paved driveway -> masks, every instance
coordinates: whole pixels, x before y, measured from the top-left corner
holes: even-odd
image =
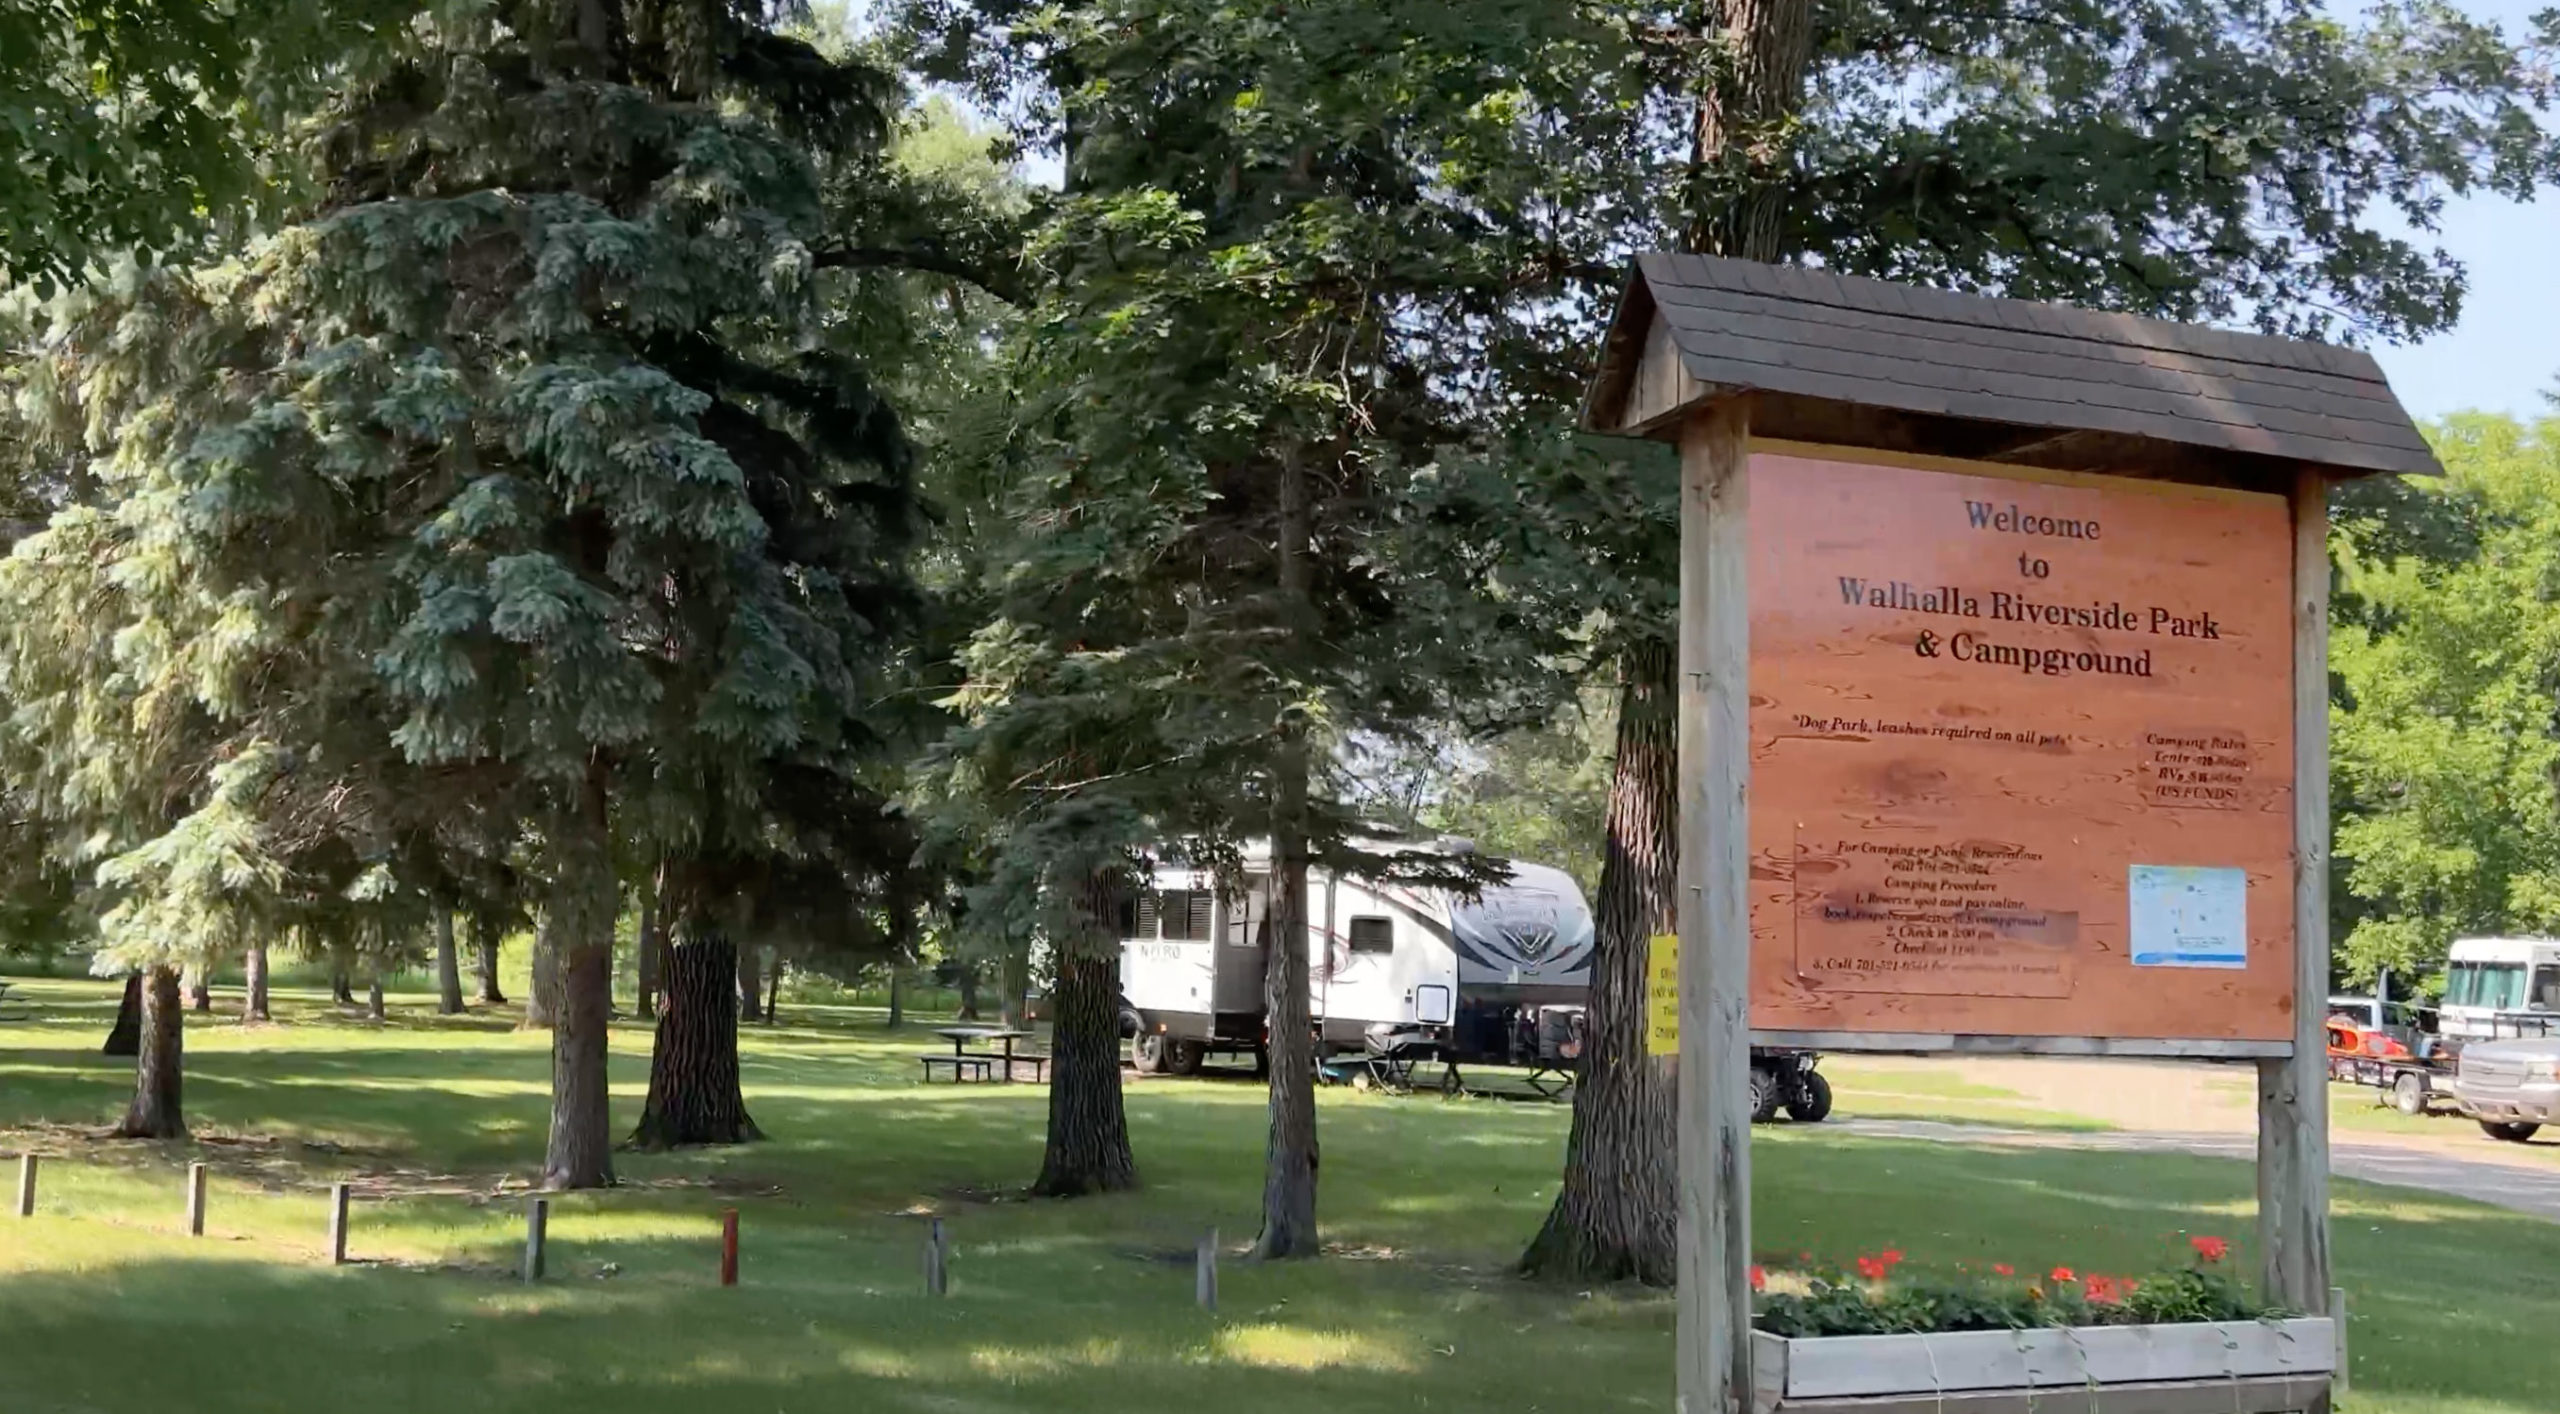
[[[2251,1072],[2245,1067],[2175,1063],[2020,1057],[1927,1060],[1841,1056],[1840,1065],[1862,1071],[1906,1069],[1930,1071],[2014,1091],[2038,1108],[2084,1116],[2118,1126],[2107,1132],[2067,1132],[1907,1119],[1841,1119],[1841,1128],[1853,1133],[1947,1142],[2119,1152],[2182,1152],[2254,1162],[2255,1119]],[[2560,1153],[2560,1145],[2538,1142],[2528,1151],[2487,1138],[2467,1119],[2443,1118],[2421,1133],[2386,1133],[2331,1127],[2332,1173],[2359,1181],[2438,1192],[2560,1221]]]

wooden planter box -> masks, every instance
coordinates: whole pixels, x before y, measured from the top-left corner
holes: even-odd
[[[2336,1326],[2329,1317],[2260,1322],[2204,1323],[1792,1339],[1754,1332],[1754,1414],[2329,1414],[2332,1382],[2343,1363]]]

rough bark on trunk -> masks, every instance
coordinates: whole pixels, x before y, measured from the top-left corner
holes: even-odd
[[[341,1006],[350,1006],[354,1004],[351,977],[343,963],[332,963],[331,983],[333,1000]]]
[[[380,973],[377,969],[369,976],[366,1003],[366,1015],[369,1020],[379,1022],[386,1020],[386,1012],[383,985]]]
[[[182,1139],[188,1136],[182,1105],[183,1051],[183,1001],[179,968],[161,965],[150,970],[142,991],[142,1021],[134,1099],[114,1134],[121,1138]]]
[[[1096,868],[1077,881],[1075,929],[1059,948],[1055,989],[1047,1135],[1042,1169],[1031,1190],[1036,1197],[1071,1197],[1136,1187],[1138,1178],[1127,1126],[1120,1068],[1118,943],[1114,926],[1119,881],[1114,870]]]
[[[542,1186],[554,1190],[609,1186],[614,1182],[607,1069],[608,1026],[611,1003],[613,930],[617,891],[610,859],[606,764],[592,757],[573,810],[564,813],[554,832],[545,924],[556,960],[557,999],[553,1020],[552,1111]]]
[[[1273,767],[1271,945],[1267,951],[1265,1009],[1269,1031],[1269,1130],[1262,1230],[1254,1251],[1258,1260],[1310,1256],[1321,1250],[1316,1213],[1318,1160],[1306,908],[1308,860],[1307,813],[1308,769],[1304,725],[1292,717],[1281,722]],[[1305,473],[1292,456],[1282,459],[1279,494],[1278,580],[1293,632],[1308,595],[1307,536],[1310,517]]]
[[[689,890],[686,909],[677,921],[678,938],[664,958],[665,996],[657,1021],[646,1107],[629,1143],[638,1149],[661,1150],[680,1145],[735,1144],[763,1138],[745,1108],[741,1086],[737,1029],[739,951],[712,912],[713,902]]]
[[[766,994],[762,1021],[768,1026],[779,1025],[778,1011],[779,993],[787,965],[778,955],[770,959],[766,983]]]
[[[140,1054],[143,1005],[143,975],[136,971],[127,975],[118,1013],[102,1049],[102,1054],[112,1057],[134,1057]]]
[[[903,985],[905,969],[903,965],[894,961],[889,965],[889,977],[887,1026],[891,1029],[899,1029],[905,1022]]]
[[[662,868],[652,873],[639,917],[636,940],[636,1015],[643,1020],[655,1020],[658,996],[663,984],[664,952],[662,907],[664,881]]]
[[[763,998],[761,973],[758,966],[757,947],[747,946],[736,949],[735,983],[740,1020],[753,1021],[760,1019]]]
[[[1007,1029],[1024,1029],[1027,1021],[1025,1001],[1028,991],[1028,949],[1008,938],[999,963],[999,1011],[1000,1025]]]
[[[476,922],[474,927],[480,1002],[486,1005],[495,1006],[506,1004],[507,1000],[500,986],[499,973],[501,940],[496,927]]]
[[[457,1015],[466,1010],[452,908],[440,904],[435,907],[434,923],[440,1015]]]
[[[959,1004],[957,1018],[963,1021],[975,1021],[980,1019],[979,995],[980,983],[978,971],[974,963],[958,968],[955,978]]]
[[[245,982],[242,1015],[245,1022],[264,1022],[271,1020],[271,1007],[268,947],[263,942],[248,948],[244,961]]]
[[[522,1027],[526,1029],[549,1028],[556,1026],[560,1000],[560,958],[562,950],[569,945],[564,939],[562,927],[574,934],[576,925],[555,923],[547,906],[544,917],[536,927]]]
[[[207,965],[201,962],[187,967],[184,973],[187,1005],[191,1010],[201,1013],[211,1013],[212,1002]]]
[[[1677,899],[1677,693],[1671,644],[1649,640],[1621,654],[1619,706],[1603,868],[1596,897],[1596,951],[1586,1039],[1560,1190],[1550,1213],[1522,1259],[1530,1275],[1581,1282],[1638,1281],[1667,1288],[1676,1280],[1676,1077],[1666,1062],[1645,1054],[1645,986],[1650,936],[1673,930]]]

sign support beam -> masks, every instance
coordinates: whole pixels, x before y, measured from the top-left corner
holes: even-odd
[[[1682,427],[1681,567],[1679,621],[1679,937],[1677,1385],[1680,1414],[1741,1414],[1751,1397],[1749,1029],[1747,1014],[1749,953],[1749,635],[1747,518],[1750,404],[1726,398],[1697,408]]]
[[[2318,468],[2300,470],[2292,494],[2293,557],[2294,832],[2292,898],[2296,964],[2293,1055],[2258,1060],[2258,1228],[2266,1299],[2311,1315],[2326,1312],[2330,1290],[2328,1207],[2329,1151],[2325,1019],[2330,977],[2329,908],[2330,796],[2328,766],[2328,621],[2327,484]]]

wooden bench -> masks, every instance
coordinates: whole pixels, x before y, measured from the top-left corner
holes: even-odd
[[[926,1083],[932,1083],[937,1066],[949,1066],[953,1084],[970,1077],[983,1082],[991,1078],[995,1057],[964,1055],[936,1055],[920,1056]]]
[[[1050,1056],[1039,1054],[1017,1054],[1006,1059],[1007,1068],[1006,1075],[1007,1081],[1014,1078],[1014,1067],[1030,1067],[1034,1084],[1047,1081],[1047,1071],[1051,1060]]]

